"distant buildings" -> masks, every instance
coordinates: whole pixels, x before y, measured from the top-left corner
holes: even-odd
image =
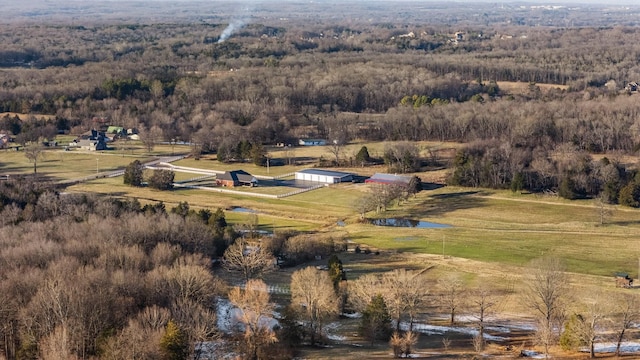
[[[322,139],[300,139],[299,141],[299,145],[302,146],[323,146],[327,144],[326,140]]]

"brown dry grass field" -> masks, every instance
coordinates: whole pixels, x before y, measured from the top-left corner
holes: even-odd
[[[31,114],[27,114],[11,112],[0,112],[0,117],[4,117],[7,116],[12,117],[19,116],[17,117],[21,119],[19,120],[24,120],[30,117],[33,117],[39,120],[52,120],[56,118],[56,116],[54,115]]]
[[[520,94],[528,92],[529,84],[528,82],[518,82],[498,81],[497,84],[500,89],[509,93],[516,94]],[[563,85],[551,84],[539,83],[535,83],[535,86],[539,87],[543,91],[547,91],[552,89],[567,90],[569,86]]]

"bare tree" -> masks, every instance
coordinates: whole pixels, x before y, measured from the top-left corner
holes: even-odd
[[[418,310],[424,303],[427,297],[429,287],[422,273],[410,271],[403,269],[398,269],[384,274],[381,284],[382,292],[390,312],[396,323],[396,331],[400,331],[400,324],[402,319],[405,315],[409,315],[409,331],[412,331],[414,321]]]
[[[527,270],[530,275],[527,279],[528,283],[528,288],[524,295],[524,300],[529,307],[535,312],[538,323],[538,339],[545,350],[545,354],[548,354],[549,347],[557,340],[557,324],[561,323],[564,316],[565,306],[565,302],[567,295],[567,279],[565,274],[564,267],[560,260],[556,258],[541,258],[533,261],[530,265]]]
[[[340,138],[335,138],[337,139],[332,139],[330,143],[329,149],[332,155],[334,156],[335,160],[335,165],[338,166],[340,165],[340,157],[343,151],[343,149],[345,144],[344,139]]]
[[[225,251],[223,258],[223,265],[227,270],[234,271],[240,271],[246,281],[252,278],[259,277],[263,274],[274,269],[275,260],[272,254],[266,249],[260,246],[249,247],[245,240],[239,239]]]
[[[28,146],[24,148],[24,152],[25,156],[29,161],[33,162],[33,166],[34,174],[37,174],[37,162],[43,158],[45,149],[40,140],[33,142]]]
[[[229,301],[241,311],[238,317],[244,328],[244,343],[246,347],[244,350],[250,360],[257,360],[260,348],[266,345],[277,341],[274,331],[269,325],[269,320],[272,316],[274,308],[274,304],[270,302],[270,298],[267,286],[262,280],[252,279],[247,281],[244,289],[237,287],[232,288],[229,294]]]
[[[193,354],[193,359],[198,359],[203,351],[202,347],[198,346],[199,344],[216,339],[218,334],[217,329],[217,322],[215,310],[211,308],[211,303],[203,304],[190,300],[178,299],[172,306],[171,314],[186,336],[189,348],[189,353]]]
[[[156,142],[161,141],[164,135],[161,128],[157,126],[153,126],[149,129],[142,127],[140,128],[139,133],[140,139],[146,148],[149,153],[154,149]]]
[[[373,194],[367,194],[357,199],[353,205],[354,210],[356,210],[360,216],[360,220],[364,220],[367,212],[377,209],[376,208],[375,200]]]
[[[617,313],[613,318],[613,325],[616,335],[616,356],[620,356],[620,350],[621,344],[624,339],[626,330],[630,329],[635,324],[640,320],[640,311],[638,298],[636,294],[626,293],[616,297],[615,306],[615,312]]]
[[[590,299],[586,299],[585,309],[577,316],[578,320],[577,333],[577,337],[582,344],[586,344],[589,348],[590,358],[595,358],[595,351],[594,346],[597,339],[600,334],[602,324],[606,318],[608,311],[608,304],[602,292],[596,292]]]
[[[613,214],[613,209],[610,205],[609,201],[603,191],[597,198],[596,197],[594,204],[596,208],[599,219],[600,225],[604,225],[611,217]]]
[[[480,287],[472,291],[472,295],[469,300],[471,308],[473,309],[473,315],[476,319],[478,328],[478,333],[474,343],[477,351],[482,351],[484,348],[484,338],[485,322],[488,316],[498,303],[497,294],[485,287]]]
[[[207,305],[211,303],[215,294],[219,287],[217,279],[211,273],[208,269],[200,265],[185,263],[177,263],[165,272],[164,275],[168,283],[168,292],[172,295],[173,299],[184,301],[193,301],[203,305]]]
[[[399,269],[386,273],[379,277],[374,275],[365,275],[350,283],[349,288],[349,294],[348,298],[351,305],[361,312],[376,294],[382,295],[392,318],[395,322],[395,330],[399,332],[402,319],[408,316],[409,324],[409,330],[411,331],[418,312],[426,303],[429,292],[429,285],[423,272],[409,271],[405,269]]]
[[[376,294],[381,292],[380,278],[373,274],[366,274],[350,282],[348,288],[348,301],[352,308],[357,311],[362,312]]]
[[[457,277],[451,276],[446,277],[438,280],[438,285],[441,290],[440,297],[442,306],[447,310],[450,316],[450,323],[452,326],[455,322],[455,318],[456,312],[460,307],[462,305],[464,288],[463,282]]]
[[[309,330],[310,340],[311,344],[314,345],[319,335],[321,335],[323,326],[327,320],[338,314],[339,301],[328,273],[318,270],[314,267],[307,267],[293,273],[291,280],[291,288],[292,304],[299,312],[304,320],[306,326]]]

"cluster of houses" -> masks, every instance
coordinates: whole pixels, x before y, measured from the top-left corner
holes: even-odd
[[[96,151],[108,150],[107,143],[118,139],[127,137],[135,140],[139,139],[134,129],[127,129],[117,126],[108,126],[106,131],[102,131],[93,129],[80,135],[69,144],[69,148],[80,148],[81,150]]]

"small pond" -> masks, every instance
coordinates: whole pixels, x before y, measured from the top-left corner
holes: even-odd
[[[256,210],[247,208],[239,207],[233,207],[229,210],[232,212],[245,213],[259,213]]]
[[[383,218],[381,219],[371,219],[371,224],[378,226],[398,227],[417,228],[451,228],[451,225],[429,222],[424,221],[405,218]]]

